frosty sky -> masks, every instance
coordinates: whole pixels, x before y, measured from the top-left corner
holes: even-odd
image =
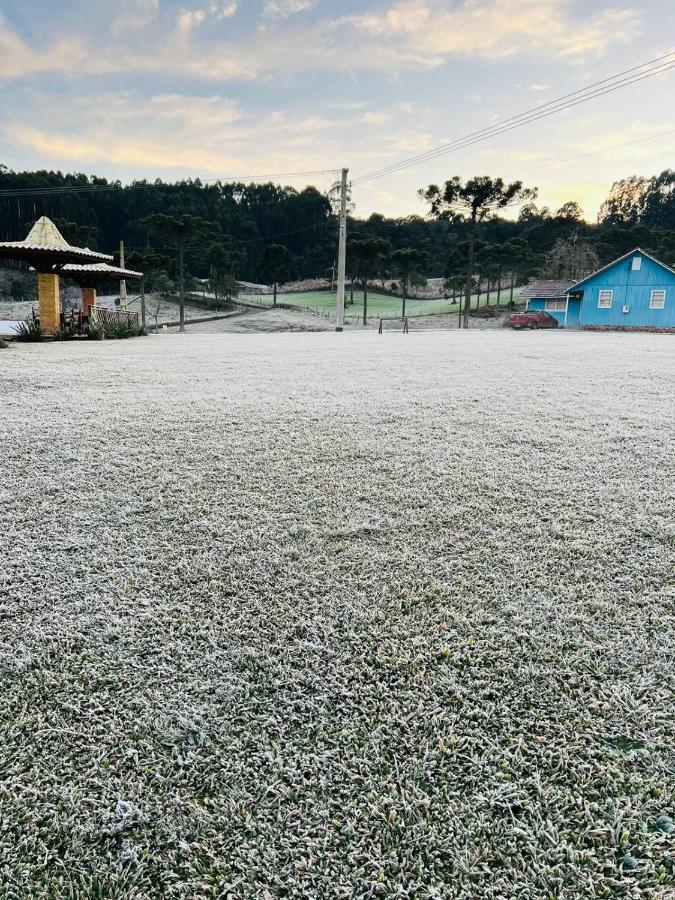
[[[0,162],[18,169],[43,167],[82,171],[122,178],[228,177],[348,166],[354,176],[431,148],[673,49],[675,6],[667,0],[370,0],[103,0],[0,0]],[[675,133],[556,165],[552,163],[675,129],[670,103],[675,77],[671,72],[467,150],[355,189],[358,215],[378,210],[389,216],[423,211],[415,196],[417,188],[453,175],[493,174],[519,178],[540,188],[540,202],[555,207],[576,198],[592,218],[614,179],[632,174],[651,174],[673,164]],[[324,189],[333,178],[281,179],[300,187],[309,179]]]

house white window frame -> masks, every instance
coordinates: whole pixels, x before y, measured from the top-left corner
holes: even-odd
[[[551,298],[544,301],[544,310],[547,312],[564,312],[566,308],[566,298]]]
[[[631,264],[631,271],[640,271],[642,266],[642,257],[638,256],[633,256]]]
[[[611,309],[613,305],[614,291],[613,289],[600,289],[598,295],[598,309]],[[608,297],[603,298],[603,295],[608,295]],[[608,300],[608,302],[604,301]]]
[[[653,310],[663,310],[665,307],[667,295],[667,292],[665,288],[660,289],[655,289],[651,290],[650,297],[650,301],[649,308]],[[661,295],[661,300],[658,306],[655,301],[655,295]]]

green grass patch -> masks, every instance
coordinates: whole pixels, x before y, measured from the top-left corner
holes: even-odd
[[[335,292],[325,291],[282,294],[278,294],[277,303],[283,305],[289,305],[316,313],[335,314],[336,298]],[[445,314],[457,312],[459,305],[450,298],[426,299],[408,298],[406,302],[406,316],[411,317]],[[368,318],[396,318],[402,315],[402,298],[374,292],[368,293]],[[353,304],[349,303],[350,294],[347,290],[345,314],[346,320],[355,322],[357,317],[361,317],[363,312],[363,293],[355,290]],[[241,294],[239,299],[263,305],[272,305],[272,295],[247,295]],[[510,300],[510,291],[502,290],[501,304],[504,308]],[[484,292],[480,296],[480,307],[487,306],[487,296]],[[490,294],[490,306],[496,306],[496,290]],[[473,295],[472,300],[472,309],[478,308],[478,295]],[[513,294],[516,301],[520,300],[520,289]]]

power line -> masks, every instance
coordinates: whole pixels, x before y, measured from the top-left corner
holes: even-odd
[[[557,166],[589,157],[600,153],[607,152],[647,141],[675,134],[675,128],[670,130],[644,137],[621,143],[604,147],[599,149],[575,156],[562,159],[544,164],[524,170],[516,172],[509,173],[504,177],[510,177]]]
[[[241,245],[255,243],[263,241],[270,241],[277,238],[308,231],[318,231],[321,229],[331,228],[336,226],[336,221],[328,221],[317,223],[299,228],[253,238],[243,240],[234,238],[236,245],[234,249]],[[134,252],[143,252],[147,250],[170,249],[175,249],[172,245],[155,239],[155,246],[132,247],[128,248]],[[196,251],[197,247],[192,247],[191,250]]]
[[[483,129],[471,133],[439,147],[389,165],[357,179],[352,183],[357,183],[433,158],[454,149],[461,149],[461,145],[469,145],[530,121],[536,120],[571,107],[642,79],[666,71],[675,64],[675,60],[669,59],[667,63],[662,62],[663,56],[656,60],[624,71],[549,102],[530,109]],[[624,78],[627,73],[653,64],[657,63],[654,69]],[[613,80],[614,84],[604,87],[600,87],[609,81]],[[672,51],[667,57],[673,57]]]
[[[501,123],[495,126],[492,131],[474,138],[467,137],[459,139],[452,144],[437,149],[418,159],[407,160],[361,178],[352,183],[356,185],[399,172],[406,168],[430,161],[452,152],[463,150],[489,139],[548,117],[558,112],[564,111],[586,102],[599,96],[613,92],[621,87],[635,83],[653,75],[667,71],[675,66],[674,61],[672,64],[650,73],[632,79],[628,82],[604,89],[569,103],[562,104],[557,107],[537,115],[531,115],[512,124]]]
[[[464,149],[493,137],[534,122],[655,75],[664,73],[675,66],[675,50],[649,61],[634,66],[582,88],[540,105],[488,127],[469,134],[431,150],[386,166],[353,180],[354,186],[392,174],[412,166],[435,159],[444,154]],[[40,188],[20,188],[0,190],[0,198],[10,198],[26,196],[47,196],[64,193],[96,193],[123,190],[141,190],[155,187],[174,188],[186,186],[186,182],[162,182],[126,185],[102,185],[94,184],[63,186],[47,186]],[[201,180],[203,184],[215,184],[302,176],[336,174],[339,170],[335,168],[325,168],[319,170],[251,175],[225,176],[221,178]]]
[[[550,116],[556,113],[573,107],[650,77],[667,71],[675,66],[675,51],[651,61],[628,69],[586,87],[530,109],[488,127],[467,135],[428,151],[386,166],[353,180],[352,184],[356,185],[395,173],[403,169],[429,161],[445,154],[466,148],[495,136]],[[637,71],[649,66],[653,67],[645,71]]]
[[[647,136],[629,141],[600,148],[596,150],[575,156],[561,159],[523,170],[520,170],[507,173],[504,177],[514,177],[572,162],[602,153],[644,142],[675,134],[675,129],[671,129],[666,131]],[[398,200],[393,202],[379,205],[378,210],[391,208],[408,204],[410,200]]]
[[[329,227],[329,226],[334,227],[336,223],[333,220],[319,223],[270,235],[266,235],[256,238],[247,239],[237,242],[242,244],[253,243],[260,241],[267,241],[277,237],[280,237],[307,231],[316,230]]]

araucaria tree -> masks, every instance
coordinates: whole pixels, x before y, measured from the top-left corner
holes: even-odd
[[[402,318],[405,318],[406,312],[406,301],[411,280],[415,274],[420,274],[420,270],[425,264],[427,255],[423,252],[414,248],[404,248],[395,250],[391,256],[392,267],[398,273],[401,284],[402,294]]]
[[[292,256],[289,251],[284,245],[276,244],[271,244],[264,247],[259,258],[257,270],[259,278],[268,283],[273,283],[273,305],[277,306],[277,289],[278,285],[290,280],[294,277],[295,269]]]
[[[185,278],[185,267],[184,262],[186,249],[202,241],[217,231],[217,226],[213,223],[201,218],[190,215],[184,215],[178,218],[162,214],[155,214],[141,220],[141,224],[145,226],[150,235],[166,246],[172,248],[177,253],[178,261],[179,316],[180,325],[179,330],[184,332]]]
[[[207,253],[207,261],[209,268],[209,287],[217,302],[220,295],[224,295],[228,302],[237,294],[238,286],[236,275],[240,266],[244,264],[246,257],[245,249],[235,247],[231,239],[227,238],[216,243],[212,244]]]
[[[368,280],[373,278],[377,272],[382,261],[389,258],[392,252],[390,241],[379,238],[365,237],[367,238],[355,238],[348,243],[348,254],[352,270],[356,272],[357,276],[361,279],[363,291],[363,324],[367,324],[367,312]]]
[[[478,225],[491,215],[506,207],[532,201],[537,195],[536,189],[525,189],[520,181],[505,184],[502,178],[493,179],[487,176],[474,177],[463,183],[459,176],[454,176],[441,187],[432,184],[425,190],[419,190],[419,196],[430,204],[430,214],[438,219],[455,219],[459,217],[467,221],[469,246],[465,298],[463,314],[463,324],[467,329],[470,305],[473,274],[474,250]]]

